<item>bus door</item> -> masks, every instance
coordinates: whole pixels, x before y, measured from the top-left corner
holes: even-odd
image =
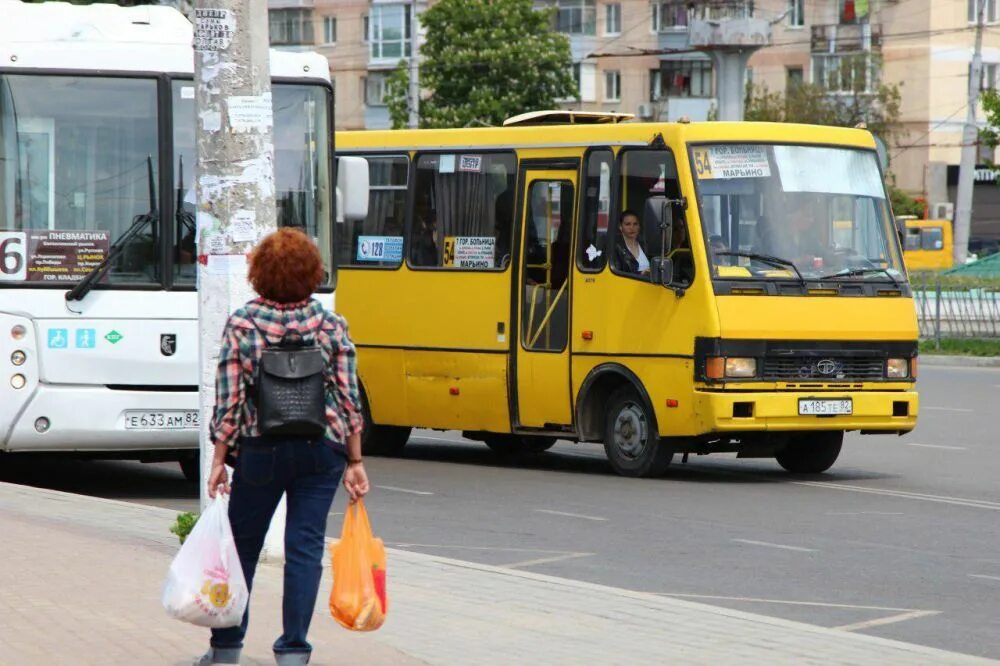
[[[568,345],[572,233],[575,210],[577,175],[575,170],[528,169],[523,172],[521,240],[518,311],[519,335],[514,366],[516,386],[518,425],[536,428],[571,424],[570,357]]]

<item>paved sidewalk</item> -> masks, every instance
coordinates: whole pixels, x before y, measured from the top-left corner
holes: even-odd
[[[390,615],[383,629],[361,636],[343,630],[329,617],[326,607],[330,578],[327,570],[310,637],[316,648],[313,664],[433,665],[586,664],[975,664],[999,663],[938,650],[684,601],[552,577],[395,550],[389,556]],[[169,619],[158,605],[162,580],[177,545],[169,530],[175,511],[0,483],[0,534],[4,534],[0,576],[0,664],[186,664],[203,649],[208,631]],[[271,664],[270,646],[280,621],[280,568],[262,564],[255,587],[245,664]]]

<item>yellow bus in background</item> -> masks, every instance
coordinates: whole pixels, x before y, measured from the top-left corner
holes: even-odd
[[[896,221],[902,225],[905,264],[909,271],[944,270],[953,267],[953,245],[952,224],[950,220],[927,220],[906,216],[899,216]]]
[[[541,452],[559,439],[603,443],[611,466],[625,476],[659,475],[675,454],[735,452],[741,457],[773,457],[790,472],[822,472],[836,461],[845,431],[897,435],[914,429],[919,407],[915,387],[918,332],[915,311],[871,133],[860,130],[780,124],[730,123],[632,123],[620,114],[541,112],[513,118],[500,128],[342,132],[335,137],[340,153],[368,159],[371,190],[367,220],[338,225],[335,242],[338,262],[337,310],[347,317],[359,354],[368,451],[399,452],[414,427],[459,431],[505,454]],[[635,242],[623,238],[622,217],[626,210],[640,222]]]

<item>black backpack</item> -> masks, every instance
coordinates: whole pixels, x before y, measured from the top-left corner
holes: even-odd
[[[277,345],[272,345],[254,320],[255,326],[262,337],[265,345],[256,368],[253,391],[260,434],[264,436],[287,436],[318,437],[325,434],[327,426],[325,390],[325,358],[320,347],[311,342],[307,342],[299,335],[290,336],[287,332]]]

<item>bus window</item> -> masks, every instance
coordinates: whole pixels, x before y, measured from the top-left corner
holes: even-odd
[[[611,197],[611,178],[613,159],[612,151],[605,149],[592,151],[588,154],[585,174],[583,207],[581,213],[578,250],[577,254],[579,269],[587,271],[600,271],[607,264],[607,239]]]
[[[516,160],[512,152],[488,154],[425,154],[418,157],[414,188],[414,208],[409,245],[409,264],[415,267],[438,267],[460,269],[505,269],[510,263]]]
[[[386,156],[382,155],[368,155],[370,189],[368,217],[363,221],[346,223],[338,236],[337,266],[360,266],[397,267],[401,264],[403,255],[403,231],[405,223],[409,160],[407,155]]]
[[[317,243],[323,256],[327,277],[326,284],[331,285],[333,275],[331,229],[332,207],[330,195],[330,159],[328,142],[320,137],[327,136],[328,121],[327,112],[329,91],[318,85],[276,84],[272,87],[274,117],[274,165],[277,226],[301,226]],[[174,199],[178,204],[174,237],[175,283],[194,284],[196,274],[194,217],[196,200],[195,185],[196,181],[195,114],[193,81],[176,79],[172,84],[174,167],[175,185]]]
[[[624,151],[621,160],[620,190],[622,211],[634,211],[640,218],[639,243],[646,257],[651,260],[661,254],[663,245],[662,234],[655,219],[649,216],[646,201],[654,197],[679,198],[680,194],[675,161],[671,151],[639,149]],[[675,210],[669,256],[673,257],[675,280],[682,283],[689,283],[693,278],[693,264],[685,219],[681,213]],[[615,240],[614,267],[618,272],[627,275],[628,257],[626,253],[631,253],[622,239],[619,227],[621,211],[615,217],[612,233]]]
[[[531,350],[562,351],[567,343],[567,332],[565,310],[567,302],[567,283],[574,201],[574,188],[571,182],[538,180],[531,183],[529,194],[530,209],[526,215],[526,237],[534,237],[538,253],[523,253],[524,278],[522,320],[522,342],[525,348]]]
[[[921,239],[921,244],[920,249],[927,250],[941,250],[944,244],[943,237],[943,229],[940,227],[926,227],[922,230]]]
[[[139,217],[158,209],[158,169],[157,92],[155,79],[0,74],[0,231],[20,232],[17,243],[23,250],[46,258],[26,266],[16,276],[0,274],[3,281],[52,282],[76,282],[108,254],[111,245],[131,229],[136,230],[104,278],[112,284],[156,282],[160,276],[159,243],[160,219]],[[86,255],[85,264],[69,246]]]

